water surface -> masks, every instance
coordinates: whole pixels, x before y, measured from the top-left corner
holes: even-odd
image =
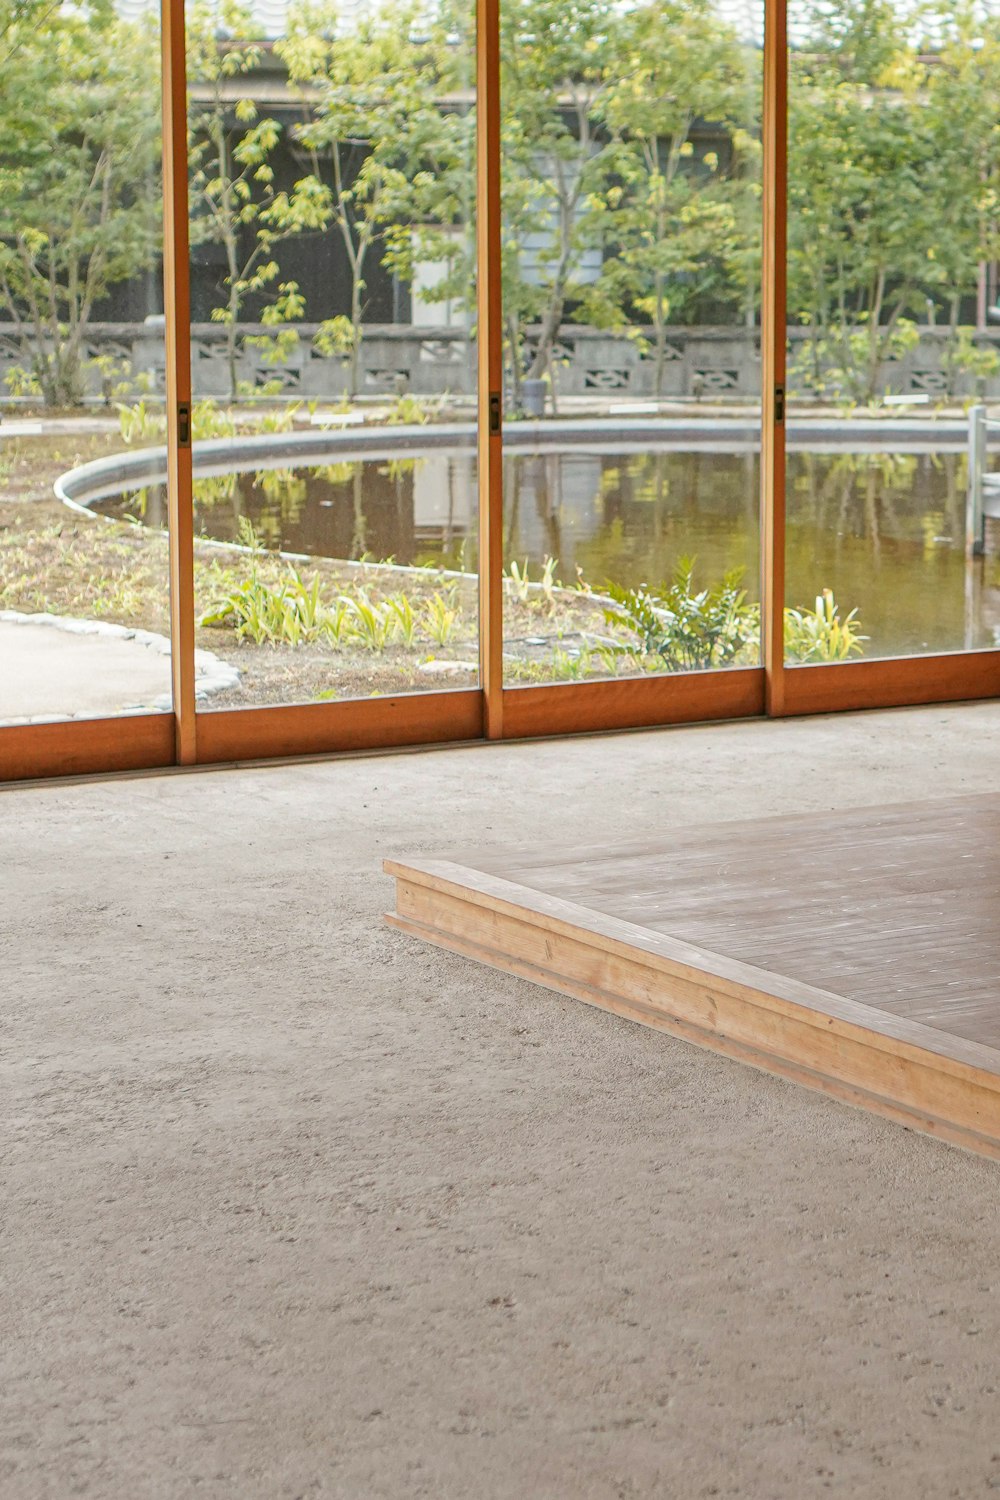
[[[822,588],[831,587],[843,611],[857,607],[870,655],[908,654],[994,646],[1000,606],[994,589],[983,589],[983,564],[967,565],[964,552],[965,454],[791,453],[788,458],[787,529],[787,602],[808,605]],[[626,587],[666,580],[683,556],[696,558],[696,582],[715,583],[729,570],[740,569],[749,597],[758,598],[759,455],[666,450],[618,455],[576,448],[571,451],[510,455],[505,466],[505,560],[527,565],[536,578],[551,557],[556,577],[569,584],[581,578],[596,588],[610,581]],[[418,459],[378,460],[224,476],[195,483],[196,532],[210,538],[235,541],[245,516],[268,547],[323,557],[390,559],[404,565],[437,565],[476,571],[476,466],[472,454],[437,450]],[[158,523],[164,505],[162,492],[146,490],[104,507]]]

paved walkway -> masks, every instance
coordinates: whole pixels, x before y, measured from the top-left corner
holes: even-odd
[[[170,691],[170,659],[137,640],[76,633],[42,625],[22,626],[0,621],[0,723],[22,722],[42,718],[90,717],[114,714],[132,708],[151,708]]]
[[[65,619],[46,615],[27,616],[8,611],[0,612],[0,725],[55,719],[111,716],[122,712],[169,710],[171,706],[171,680],[169,642],[161,635],[95,621]],[[239,682],[238,671],[211,652],[199,650],[195,653],[198,697],[203,698]]]

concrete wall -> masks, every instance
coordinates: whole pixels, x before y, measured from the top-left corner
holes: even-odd
[[[463,329],[383,325],[366,328],[361,353],[360,394],[469,395],[475,391],[476,352]],[[760,337],[757,329],[678,328],[669,335],[662,387],[664,399],[752,401],[760,396]],[[555,359],[556,396],[607,399],[649,399],[656,393],[653,355],[633,337],[567,324],[561,331]],[[244,345],[239,356],[238,378],[258,385],[278,377],[288,398],[339,400],[348,386],[345,362],[319,355],[311,346],[316,324],[299,324],[299,345],[281,365],[268,364],[259,348]],[[154,394],[164,391],[163,324],[94,324],[88,342],[88,357],[108,356],[147,376]],[[947,331],[927,328],[913,351],[881,368],[878,387],[901,394],[926,394],[943,400],[948,394]],[[193,380],[196,395],[226,399],[229,394],[223,327],[199,323],[193,327]],[[0,383],[8,370],[29,363],[30,354],[12,325],[0,324]],[[954,394],[1000,400],[1000,377],[978,380],[961,374],[953,382]],[[89,398],[99,402],[106,394],[99,371],[92,371]],[[977,335],[977,343],[1000,351],[1000,331]],[[792,355],[808,336],[804,329],[791,331]],[[250,336],[274,332],[255,325],[245,325],[240,333]]]

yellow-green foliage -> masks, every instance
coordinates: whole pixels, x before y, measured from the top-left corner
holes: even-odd
[[[817,596],[813,610],[788,608],[784,614],[785,655],[787,659],[799,662],[832,662],[863,654],[863,642],[868,638],[861,634],[857,609],[853,609],[842,620],[832,592],[828,587]]]

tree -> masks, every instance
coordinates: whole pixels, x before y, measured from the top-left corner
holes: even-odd
[[[637,316],[651,327],[655,392],[661,394],[669,323],[688,323],[706,303],[742,299],[751,317],[756,301],[745,269],[756,260],[750,249],[759,238],[758,144],[752,130],[761,91],[756,56],[716,14],[694,10],[678,0],[644,6],[623,16],[618,27],[616,76],[601,103],[601,121],[617,144],[613,180],[605,191],[608,246],[600,277],[584,298],[584,314],[599,324],[620,328]],[[694,128],[698,122],[711,122],[728,141],[724,161],[716,150],[695,157]]]
[[[0,7],[0,70],[7,66],[22,48],[26,40],[39,25],[42,18],[47,17],[57,6],[59,0],[4,0]]]
[[[618,81],[614,34],[621,15],[612,0],[510,0],[501,10],[501,56],[504,250],[503,283],[504,316],[516,383],[521,373],[523,328],[529,321],[540,326],[526,378],[539,379],[549,371],[554,345],[569,303],[583,295],[586,252],[602,249],[607,223],[607,192],[616,154],[616,144],[599,126],[607,92]],[[530,245],[534,249],[530,264],[525,253]]]
[[[468,109],[445,108],[442,104],[463,64],[462,53],[450,41],[441,19],[422,23],[416,9],[377,10],[361,17],[350,32],[339,28],[333,13],[306,7],[290,16],[287,37],[276,46],[292,82],[309,101],[307,116],[296,130],[296,142],[311,154],[314,178],[325,183],[327,220],[341,239],[349,271],[349,311],[325,322],[317,341],[322,351],[347,357],[350,395],[357,394],[360,350],[366,311],[366,279],[376,259],[406,280],[412,276],[414,240],[441,244],[443,227],[467,210],[470,197],[471,134]],[[451,246],[452,277],[465,257]]]
[[[936,143],[936,169],[947,195],[942,217],[947,226],[934,251],[944,282],[941,294],[946,305],[949,334],[946,361],[950,389],[959,373],[995,375],[999,362],[994,348],[975,345],[973,327],[959,327],[961,303],[979,291],[979,280],[986,264],[1000,255],[1000,21],[972,3],[939,5],[932,23],[941,40],[935,66],[924,69],[924,105]],[[955,121],[962,120],[962,130],[955,129]]]
[[[881,366],[917,344],[917,320],[943,301],[956,321],[961,298],[974,288],[978,255],[986,248],[981,226],[986,205],[984,165],[969,148],[966,129],[982,130],[996,112],[969,72],[969,44],[930,66],[922,60],[919,33],[901,26],[898,13],[883,0],[842,0],[813,9],[811,32],[791,58],[789,186],[789,309],[809,331],[804,350],[808,382],[819,392],[829,383],[848,397],[869,401],[876,396]]]
[[[303,316],[304,306],[297,282],[282,280],[275,247],[292,236],[323,227],[328,207],[327,194],[314,175],[299,178],[290,192],[276,189],[271,159],[281,136],[281,126],[272,118],[260,118],[249,89],[234,102],[231,96],[231,80],[251,77],[262,57],[251,11],[238,0],[201,0],[189,11],[187,27],[188,77],[193,97],[189,109],[189,189],[192,245],[218,242],[224,249],[226,269],[221,288],[223,299],[212,311],[212,320],[225,325],[227,366],[231,397],[242,391],[237,372],[240,318],[252,298],[260,322],[274,326],[276,333],[246,340],[265,349],[265,358],[285,359],[298,337],[287,325]]]
[[[86,332],[96,307],[113,286],[141,274],[155,263],[160,247],[158,64],[141,29],[117,19],[109,4],[39,6],[13,3],[0,10],[0,54],[9,62],[0,75],[0,129],[4,143],[0,175],[0,302],[21,333],[28,383],[51,405],[71,405],[83,400],[86,376]]]

